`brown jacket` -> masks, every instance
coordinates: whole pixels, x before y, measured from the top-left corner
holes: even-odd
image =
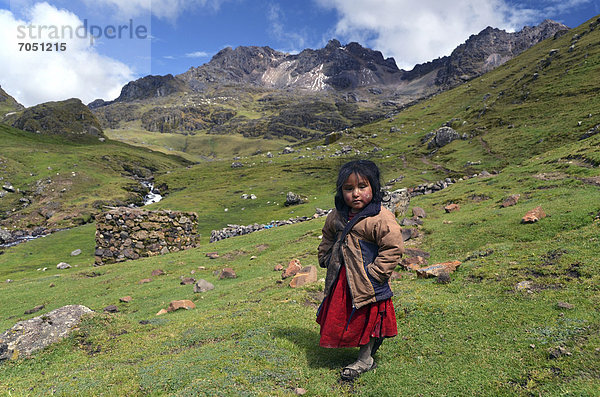
[[[346,265],[347,278],[352,298],[353,307],[357,309],[368,304],[390,298],[393,294],[389,285],[389,279],[393,270],[399,263],[404,250],[401,230],[393,214],[378,203],[371,203],[358,214],[349,223],[347,219],[347,213],[335,209],[328,215],[323,228],[323,237],[318,249],[319,266],[327,268],[327,273],[324,294],[328,296],[343,264]]]

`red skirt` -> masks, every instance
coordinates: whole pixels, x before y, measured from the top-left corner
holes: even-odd
[[[357,347],[368,343],[372,337],[392,337],[397,335],[397,327],[395,313],[392,301],[389,299],[364,306],[353,311],[351,295],[346,276],[346,268],[342,266],[337,280],[331,291],[323,302],[317,317],[317,323],[321,325],[319,346],[328,348],[349,347]]]

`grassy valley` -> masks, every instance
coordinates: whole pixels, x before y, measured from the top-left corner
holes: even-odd
[[[94,268],[94,224],[86,224],[4,250],[0,257],[0,328],[7,329],[20,320],[34,317],[23,312],[41,304],[48,311],[69,304],[83,304],[96,311],[68,338],[28,359],[1,363],[0,391],[7,395],[292,395],[298,386],[313,396],[464,396],[595,396],[600,388],[600,259],[600,201],[600,112],[600,21],[595,18],[562,36],[542,42],[496,70],[376,122],[342,131],[339,141],[325,145],[324,136],[293,143],[294,153],[281,153],[289,141],[231,141],[232,137],[153,135],[136,131],[107,130],[107,136],[147,147],[135,147],[113,141],[75,142],[0,126],[0,175],[22,190],[34,190],[38,180],[65,180],[64,185],[51,186],[57,192],[40,194],[75,212],[91,214],[95,202],[127,202],[131,174],[152,173],[157,185],[168,185],[166,198],[148,207],[198,212],[202,241],[197,249]],[[209,243],[210,231],[231,224],[267,223],[271,220],[313,215],[315,207],[332,208],[335,177],[340,165],[353,158],[369,158],[381,165],[384,182],[401,177],[392,188],[410,187],[447,178],[462,179],[438,193],[412,197],[411,207],[420,206],[428,213],[417,237],[406,244],[430,252],[429,264],[457,260],[463,263],[445,285],[400,269],[401,278],[392,282],[400,335],[384,343],[376,358],[379,368],[351,384],[339,382],[339,369],[355,359],[356,349],[319,349],[315,312],[322,298],[323,281],[293,290],[273,268],[297,257],[304,266],[317,264],[316,251],[324,218]],[[0,200],[4,221],[25,227],[45,199],[34,200],[30,208],[7,214],[19,203],[9,194]],[[429,149],[423,138],[443,125],[451,125],[463,138],[437,149]],[[195,294],[190,286],[179,285],[181,275],[205,279],[216,285],[214,290]],[[198,307],[161,316],[155,315],[173,299],[191,299]],[[548,216],[533,224],[520,223],[524,213],[540,205]],[[288,190],[308,196],[308,203],[289,207],[283,205]],[[216,274],[225,267],[234,268],[239,278],[219,281]],[[503,208],[500,204],[511,194],[521,194],[517,205]],[[157,268],[167,272],[145,284],[138,283]],[[60,272],[55,265],[64,260],[74,267]],[[102,313],[107,305],[118,305],[118,314]],[[461,210],[446,214],[444,207],[454,202]],[[149,149],[180,154],[195,163]],[[241,194],[256,194],[257,200],[242,200]],[[219,259],[208,259],[207,252],[219,252]],[[118,302],[125,295],[134,297],[130,303]],[[83,251],[79,257],[69,256],[77,247]]]

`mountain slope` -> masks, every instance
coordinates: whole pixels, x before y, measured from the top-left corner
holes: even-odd
[[[7,114],[15,111],[22,110],[24,107],[20,104],[12,97],[8,94],[0,87],[0,120]]]

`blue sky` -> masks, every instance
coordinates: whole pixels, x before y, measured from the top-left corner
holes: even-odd
[[[394,57],[399,67],[408,70],[417,64],[448,54],[471,35],[491,26],[513,31],[549,18],[575,27],[600,13],[600,0],[453,0],[421,0],[416,3],[411,0],[45,0],[0,0],[0,85],[23,104],[29,106],[48,101],[77,97],[87,103],[96,98],[114,99],[128,81],[150,74],[177,74],[209,61],[214,54],[226,46],[254,45],[271,47],[282,52],[298,52],[305,48],[322,48],[330,38],[337,38],[343,43],[354,41],[381,51],[385,57]],[[32,44],[65,43],[65,51],[33,51]],[[68,34],[81,25],[94,32],[96,37]]]

